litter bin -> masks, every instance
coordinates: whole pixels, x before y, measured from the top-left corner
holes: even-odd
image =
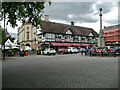
[[[28,54],[28,52],[26,50],[25,53],[26,57]]]
[[[41,55],[43,55],[43,51],[41,51]]]
[[[43,51],[41,50],[37,50],[37,55],[42,55],[43,53]]]

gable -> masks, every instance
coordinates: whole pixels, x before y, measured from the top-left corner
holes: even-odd
[[[37,28],[37,34],[43,33],[42,32],[42,30],[40,25],[38,25]]]
[[[89,35],[90,36],[94,36],[91,32]]]
[[[5,42],[5,46],[14,46],[14,45],[9,39]]]
[[[72,30],[68,30],[67,29],[66,34],[74,34],[70,31]]]

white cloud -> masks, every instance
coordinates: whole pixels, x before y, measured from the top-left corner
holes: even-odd
[[[95,23],[77,23],[74,25],[81,26],[91,28],[97,32],[98,34],[100,30],[100,22],[99,21]],[[110,24],[105,22],[102,23],[102,28],[104,28],[104,26],[110,26]]]
[[[52,6],[50,10],[50,7],[46,8],[49,10],[44,12],[46,13],[44,14],[49,14],[50,16],[50,21],[55,22],[69,24],[70,26],[71,22],[69,21],[74,21],[75,23],[75,25],[80,26],[91,28],[92,28],[97,32],[99,33],[100,28],[99,17],[99,8],[102,7],[103,7],[103,27],[106,26],[111,26],[115,24],[117,24],[118,16],[118,7],[117,2],[112,2],[112,4],[110,3],[104,3],[100,1],[98,2],[85,4],[83,3],[73,3],[75,4],[71,3],[70,5],[69,4],[64,4],[64,6],[62,2],[62,4],[56,3],[58,4],[54,3],[53,4],[53,8]],[[13,28],[9,25],[7,26],[8,32],[17,33],[17,29],[22,25],[19,21],[18,23],[18,27],[14,28]],[[1,24],[3,28],[4,26],[4,22],[2,20]],[[70,6],[73,5],[74,5],[74,8],[75,9],[69,9],[69,5],[71,8],[73,8],[73,6]],[[62,7],[66,7],[67,8],[62,8]],[[55,8],[56,6],[56,10]],[[80,8],[81,6],[81,10]],[[90,10],[88,10],[89,8]],[[94,19],[94,23],[93,21]],[[90,4],[92,5],[89,5]],[[91,9],[90,8],[91,6]],[[88,13],[85,13],[86,12]]]
[[[18,26],[14,28],[13,28],[9,25],[11,24],[5,25],[5,29],[6,28],[8,32],[15,33],[17,34],[18,27],[19,27],[23,24],[19,22],[21,21],[17,21]],[[2,28],[4,28],[4,20],[2,20],[1,23]],[[5,23],[6,23],[6,22],[5,21]]]
[[[109,12],[105,14],[103,14],[103,19],[105,22],[109,22],[114,24],[115,21],[117,24],[118,20],[118,7],[113,7],[111,12]]]

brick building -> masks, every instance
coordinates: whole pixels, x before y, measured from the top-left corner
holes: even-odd
[[[120,46],[120,24],[118,25],[111,26],[107,27],[104,27],[104,34],[106,46]]]

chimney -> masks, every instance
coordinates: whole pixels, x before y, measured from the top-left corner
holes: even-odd
[[[74,26],[74,21],[72,21],[71,24],[71,26]]]
[[[106,28],[105,25],[104,28]]]
[[[44,19],[46,20],[44,21],[49,21],[49,15],[45,15]]]

